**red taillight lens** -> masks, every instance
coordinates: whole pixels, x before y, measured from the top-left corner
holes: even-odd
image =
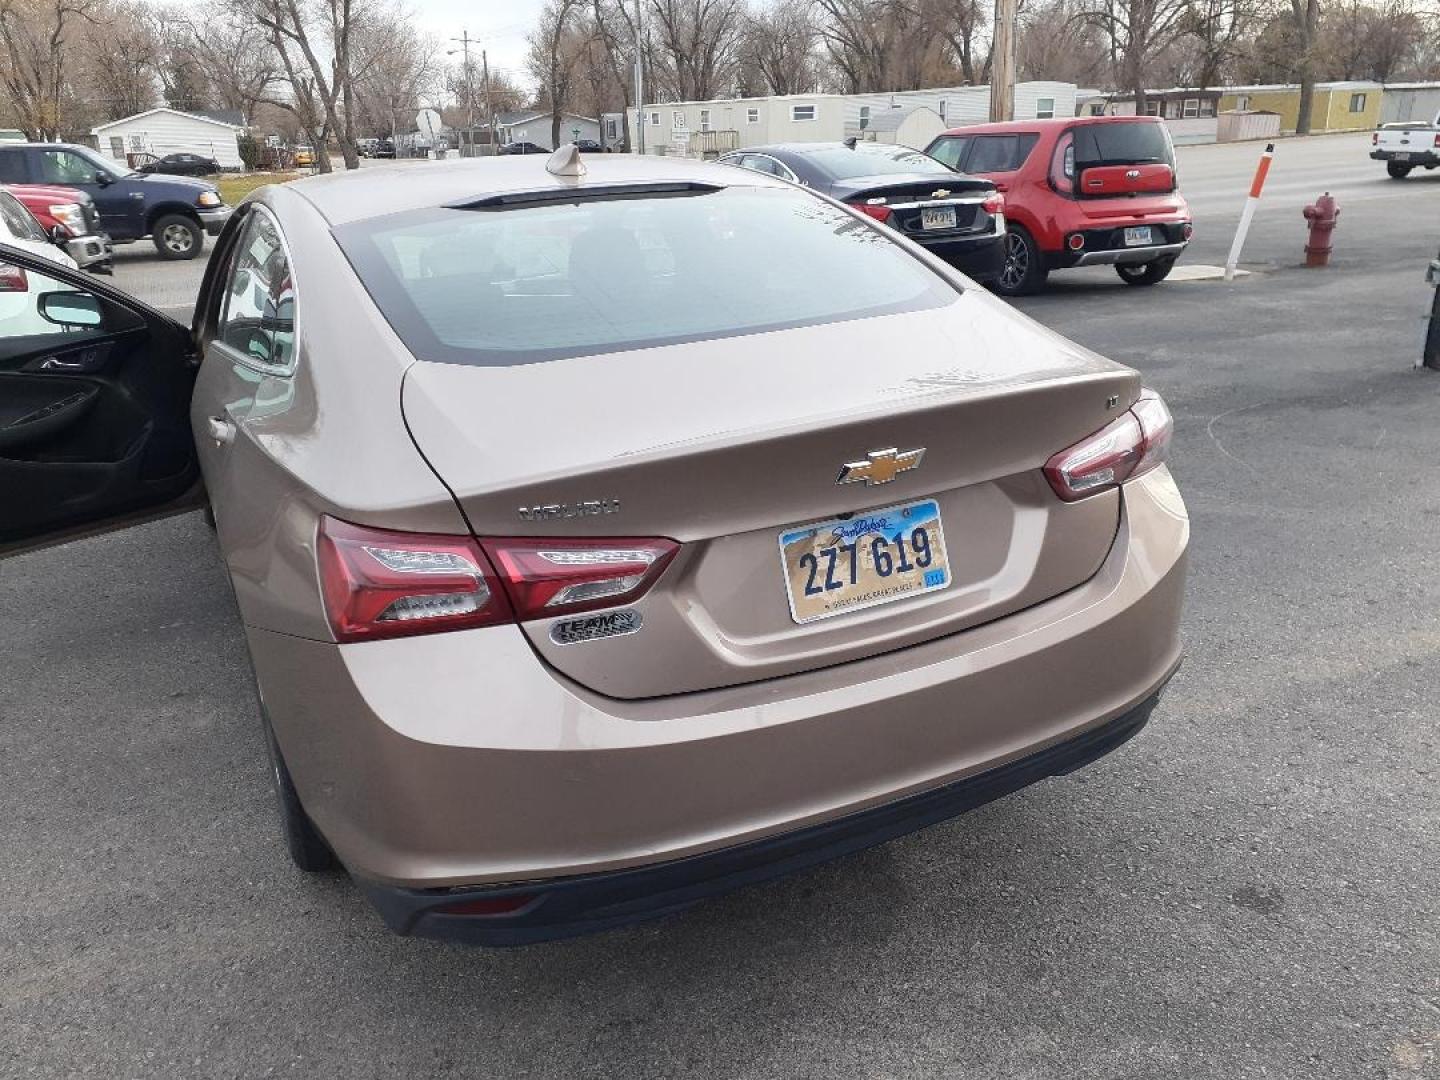
[[[1433,141],[1433,145],[1438,148],[1440,148],[1440,134],[1436,134]]]
[[[1005,200],[1003,194],[996,192],[987,197],[982,204],[984,211],[992,215],[997,215],[1003,213],[1005,208]]]
[[[851,203],[850,205],[878,221],[884,222],[888,220],[891,215],[891,209],[885,205],[868,203]]]
[[[1083,234],[1079,233],[1075,233],[1070,235],[1067,242],[1070,249],[1074,251],[1078,251],[1084,248],[1086,242]]]
[[[28,292],[28,277],[24,268],[13,264],[0,263],[0,292]]]
[[[1182,238],[1188,242],[1193,236],[1193,224],[1186,222],[1182,227]]]
[[[1129,411],[1104,428],[1071,447],[1052,456],[1044,465],[1044,473],[1055,492],[1064,501],[1073,502],[1138,477],[1154,469],[1165,461],[1173,428],[1173,419],[1162,399],[1152,391],[1145,390]]]
[[[495,624],[512,620],[511,608],[495,574],[479,545],[469,537],[374,530],[323,516],[318,537],[318,555],[323,596],[330,625],[338,641],[347,642],[403,636]]]
[[[1378,132],[1374,132],[1376,133],[1372,133],[1372,145],[1378,145]]]
[[[482,541],[483,548],[497,570],[519,621],[575,613],[630,603],[645,593],[669,564],[680,546],[669,539],[610,538],[578,539],[495,538]]]

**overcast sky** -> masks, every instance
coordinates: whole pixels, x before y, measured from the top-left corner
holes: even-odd
[[[459,50],[460,42],[449,43],[447,39],[460,37],[467,30],[473,40],[471,59],[477,70],[480,62],[479,49],[486,49],[491,70],[501,70],[513,79],[527,86],[532,82],[524,70],[526,38],[536,21],[544,0],[409,0],[417,26],[441,39],[445,48]],[[459,55],[445,59],[458,64]]]

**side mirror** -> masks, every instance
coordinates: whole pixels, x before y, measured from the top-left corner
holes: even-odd
[[[94,177],[94,182],[101,187],[107,187],[113,182],[112,177],[106,172],[102,170],[97,170]]]
[[[52,242],[59,246],[63,246],[69,238],[67,230],[61,224],[54,224],[49,231],[49,236]]]
[[[37,308],[41,317],[52,323],[68,328],[91,328],[101,326],[102,314],[99,300],[89,293],[78,291],[53,291],[39,295]]]

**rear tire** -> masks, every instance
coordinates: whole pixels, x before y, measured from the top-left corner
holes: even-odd
[[[1042,290],[1048,277],[1048,271],[1044,265],[1044,256],[1027,230],[1022,226],[1012,224],[1007,226],[1004,261],[998,274],[991,284],[993,290],[1003,296],[1009,297],[1033,294]]]
[[[1162,281],[1169,275],[1175,264],[1174,257],[1158,259],[1144,264],[1135,265],[1117,264],[1115,268],[1118,275],[1126,284],[1134,286],[1152,286]]]
[[[203,232],[197,222],[182,214],[171,214],[160,217],[155,223],[152,233],[153,242],[161,258],[169,260],[186,260],[196,258],[203,249]]]
[[[1392,161],[1387,162],[1387,171],[1390,177],[1396,179],[1403,179],[1407,177],[1413,166],[1403,163]]]
[[[262,722],[281,821],[282,834],[292,860],[299,869],[306,872],[321,872],[337,869],[339,864],[332,850],[316,828],[303,807],[282,755],[269,720],[262,712]]]

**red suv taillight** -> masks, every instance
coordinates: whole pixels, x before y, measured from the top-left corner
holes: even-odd
[[[1005,200],[1003,194],[996,192],[987,197],[982,204],[983,210],[989,214],[993,215],[997,215],[1004,212],[1005,204]]]
[[[1044,466],[1044,472],[1051,486],[1063,501],[1073,502],[1141,476],[1157,467],[1165,461],[1173,429],[1173,419],[1162,399],[1152,391],[1145,390],[1130,410],[1107,426],[1076,444],[1052,456]]]
[[[878,221],[884,222],[888,220],[892,213],[888,206],[870,203],[851,203],[848,204]]]
[[[378,530],[324,517],[319,529],[318,554],[326,613],[337,641],[349,642],[461,629],[588,611],[634,601],[647,591],[678,551],[679,545],[667,539],[489,539]]]

